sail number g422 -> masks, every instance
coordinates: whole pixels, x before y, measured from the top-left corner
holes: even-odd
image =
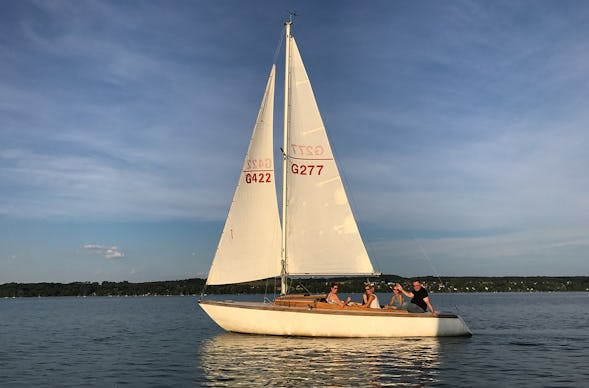
[[[272,168],[272,159],[270,158],[262,158],[258,159],[247,159],[246,162],[246,169],[250,170],[253,169],[268,169]]]
[[[272,182],[270,173],[265,173],[263,172],[257,173],[253,172],[255,173],[246,173],[245,177],[245,181],[247,184],[254,183],[270,183]]]
[[[292,163],[291,166],[291,171],[293,174],[302,175],[321,175],[324,165],[314,165],[302,164]]]

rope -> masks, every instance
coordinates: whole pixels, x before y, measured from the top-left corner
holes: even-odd
[[[430,259],[423,245],[420,240],[415,237],[414,238],[414,239],[418,244],[421,250],[423,255],[427,260],[430,265],[443,288],[445,288],[445,286],[437,270]]]
[[[273,60],[272,64],[277,64],[277,61],[279,53],[285,38],[285,26],[281,31],[278,43],[274,53]]]

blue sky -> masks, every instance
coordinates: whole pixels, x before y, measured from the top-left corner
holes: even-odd
[[[369,252],[379,271],[403,275],[589,275],[589,42],[589,3],[582,1],[460,1],[430,2],[374,1],[360,5],[354,1],[0,1],[0,282],[162,280],[206,276],[229,206],[287,11],[299,12],[293,28]]]

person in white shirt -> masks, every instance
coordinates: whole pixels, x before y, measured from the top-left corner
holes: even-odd
[[[371,308],[380,309],[380,305],[377,297],[374,290],[374,286],[369,284],[365,286],[365,290],[366,292],[363,297],[364,302],[361,307],[366,308]]]

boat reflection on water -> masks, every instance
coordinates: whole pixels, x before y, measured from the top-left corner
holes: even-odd
[[[212,386],[291,386],[295,385],[312,386],[326,385],[335,386],[381,386],[385,385],[410,386],[428,385],[438,381],[439,369],[439,340],[435,338],[382,338],[358,339],[287,337],[280,337],[224,333],[203,342],[201,352],[201,365],[205,379]]]

